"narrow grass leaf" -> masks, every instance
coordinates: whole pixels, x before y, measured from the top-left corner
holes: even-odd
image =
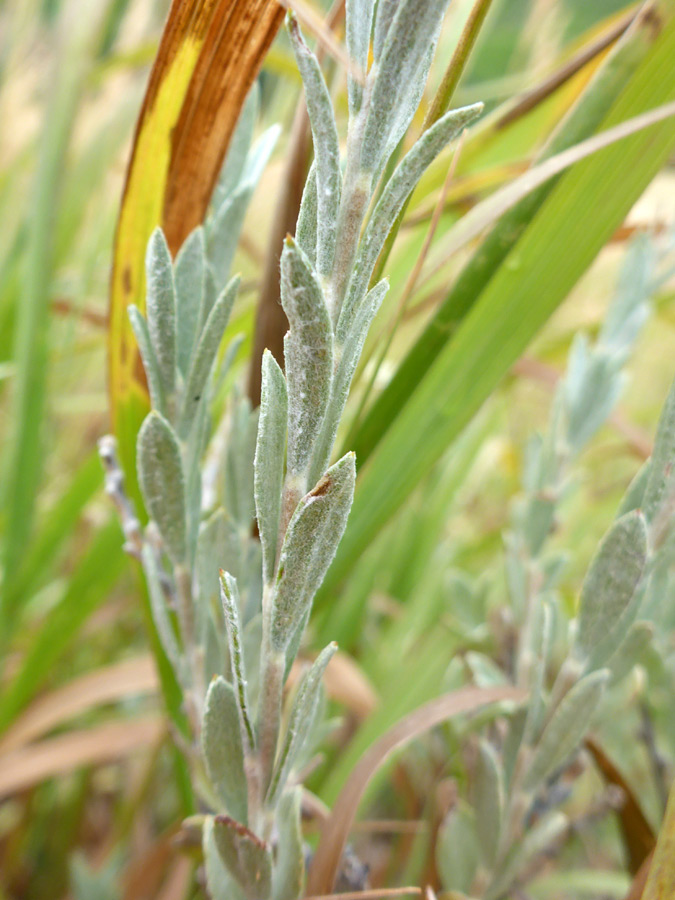
[[[147,416],[138,436],[137,464],[140,483],[148,512],[157,525],[169,556],[175,564],[185,563],[187,549],[187,535],[185,482],[178,439],[170,424],[158,412],[154,411]]]
[[[286,385],[283,373],[271,353],[267,350],[263,354],[261,398],[254,468],[255,496],[257,519],[263,555],[263,574],[266,582],[271,581],[274,573],[281,505],[288,408]]]
[[[207,772],[219,798],[229,813],[238,821],[247,823],[247,785],[244,768],[244,760],[237,703],[232,686],[219,675],[211,681],[206,695],[201,741]]]

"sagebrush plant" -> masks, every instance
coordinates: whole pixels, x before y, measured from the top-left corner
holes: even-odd
[[[323,72],[291,14],[286,23],[305,89],[314,149],[294,237],[285,239],[280,266],[280,298],[290,326],[284,345],[285,372],[268,351],[263,355],[260,409],[234,391],[219,422],[211,422],[237,343],[220,350],[239,284],[227,278],[247,203],[275,142],[275,128],[250,149],[257,100],[252,94],[233,140],[207,222],[191,234],[173,262],[161,230],[155,230],[148,247],[146,317],[132,307],[129,312],[146,370],[152,408],[138,435],[137,468],[150,524],[143,530],[126,498],[111,439],[100,442],[110,493],[120,508],[129,549],[143,564],[157,631],[183,691],[189,736],[178,735],[203,810],[190,825],[200,829],[208,888],[213,900],[297,900],[303,890],[305,855],[300,825],[303,769],[320,734],[323,674],[337,646],[329,643],[295,685],[285,706],[285,689],[318,590],[343,535],[354,494],[355,458],[352,452],[332,463],[334,445],[365,338],[387,291],[386,279],[370,284],[384,244],[408,198],[431,161],[482,111],[481,103],[448,112],[431,125],[395,167],[388,166],[421,100],[448,0],[411,0],[405,3],[353,0],[346,5],[346,36],[351,63],[348,84],[349,121],[344,153]],[[551,596],[562,562],[545,550],[571,462],[608,416],[618,397],[623,365],[647,312],[651,282],[647,276],[618,296],[595,346],[577,338],[558,391],[548,434],[531,442],[523,497],[507,539],[507,566],[516,646],[504,678],[529,692],[524,709],[502,709],[509,721],[500,740],[481,740],[472,781],[472,805],[457,805],[445,820],[438,842],[438,865],[445,887],[496,900],[505,894],[528,861],[568,826],[564,815],[554,809],[529,831],[525,826],[533,803],[583,739],[610,680],[619,678],[652,632],[639,616],[646,594],[662,587],[670,566],[667,548],[674,497],[669,464],[675,454],[675,398],[668,401],[653,453],[593,560],[582,589],[576,633],[549,692],[555,614]],[[634,254],[650,253],[650,243],[637,245]]]
[[[138,434],[138,477],[151,522],[143,534],[124,496],[111,441],[101,443],[111,493],[122,509],[128,541],[143,563],[158,631],[182,687],[192,735],[184,749],[192,764],[195,787],[210,814],[201,820],[208,887],[213,899],[295,900],[303,890],[304,854],[300,832],[300,790],[296,775],[307,755],[321,703],[321,677],[337,646],[326,647],[300,681],[282,727],[283,691],[310,614],[312,602],[343,534],[354,493],[355,459],[351,452],[329,465],[352,378],[370,325],[388,288],[385,280],[368,287],[381,249],[403,205],[431,161],[482,109],[481,103],[448,112],[429,128],[385,180],[385,165],[406,132],[421,99],[447,2],[375,3],[357,1],[347,4],[347,42],[354,69],[349,78],[349,127],[343,160],[331,99],[317,59],[305,43],[292,14],[286,23],[303,80],[314,145],[314,162],[307,179],[295,236],[286,238],[281,259],[281,301],[291,327],[285,339],[285,374],[268,351],[262,361],[262,392],[259,412],[238,398],[209,446],[211,404],[220,346],[237,290],[236,278],[223,286],[252,178],[271,141],[244,163],[245,135],[238,134],[228,158],[211,219],[188,238],[173,264],[161,229],[154,232],[147,251],[147,319],[132,307],[130,314],[146,371],[153,408]],[[367,70],[371,32],[373,61]]]

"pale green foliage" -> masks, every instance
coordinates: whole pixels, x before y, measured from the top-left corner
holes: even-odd
[[[247,822],[247,797],[238,709],[234,691],[231,685],[223,677],[218,676],[211,682],[207,693],[203,720],[202,745],[208,775],[218,795],[218,799],[241,822]]]

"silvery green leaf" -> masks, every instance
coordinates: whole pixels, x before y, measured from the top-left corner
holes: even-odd
[[[651,622],[642,621],[634,623],[623,641],[607,661],[607,667],[611,672],[610,685],[615,684],[627,675],[640,660],[645,650],[651,645],[654,635],[654,626]]]
[[[311,613],[311,606],[308,606],[307,610],[298,624],[295,631],[288,644],[286,651],[286,661],[283,679],[285,684],[290,674],[292,666],[300,650],[302,644],[302,640],[308,626]]]
[[[500,835],[504,804],[504,786],[501,765],[491,744],[481,738],[478,747],[475,771],[475,780],[473,794],[473,803],[475,811],[476,832],[483,859],[490,868],[495,861]]]
[[[371,96],[362,144],[361,165],[364,170],[374,172],[381,162],[396,116],[401,91],[406,89],[412,84],[418,69],[441,24],[449,0],[401,0],[397,7],[387,33],[377,67],[377,75]]]
[[[562,384],[567,416],[567,441],[573,452],[578,453],[581,449],[593,436],[606,420],[615,406],[623,386],[623,378],[620,369],[620,360],[616,355],[599,347],[590,350],[586,337],[580,333],[574,340],[570,352],[567,374]]]
[[[247,208],[254,188],[246,182],[226,199],[207,224],[207,256],[212,269],[216,286],[224,284],[228,278]]]
[[[188,435],[207,387],[239,286],[240,280],[237,275],[226,286],[216,301],[209,315],[193,355],[189,372],[186,381],[178,427],[179,433],[183,438]]]
[[[307,259],[291,238],[287,237],[281,259],[281,300],[291,327],[285,341],[286,373],[289,405],[287,467],[290,476],[300,475],[309,463],[312,448],[321,426],[330,397],[333,366],[333,339],[330,319],[321,289]]]
[[[243,825],[226,816],[217,815],[213,821],[213,840],[221,859],[227,870],[234,878],[242,890],[247,900],[269,900],[271,893],[272,871],[272,853],[269,845]]]
[[[290,13],[287,17],[288,30],[305,89],[305,96],[312,132],[316,165],[317,193],[317,271],[320,276],[328,276],[331,271],[335,249],[336,233],[341,187],[340,150],[336,124],[331,99],[318,62],[303,40],[297,21]]]
[[[202,840],[209,900],[247,900],[237,883],[227,870],[216,845],[214,837],[214,817],[206,816],[203,827]]]
[[[252,523],[255,512],[254,489],[254,460],[257,432],[258,412],[252,410],[249,400],[241,396],[235,403],[232,410],[226,457],[225,484],[226,507],[230,514],[241,528],[248,529]]]
[[[653,239],[645,234],[638,234],[630,243],[617,283],[616,290],[600,332],[599,342],[618,353],[625,352],[633,345],[650,312],[649,296],[653,289],[653,278],[656,267],[656,250]]]
[[[617,515],[617,519],[631,511],[642,508],[644,504],[644,498],[647,484],[650,474],[652,462],[650,458],[645,461],[631,481],[621,501]]]
[[[217,397],[224,385],[233,363],[244,341],[244,335],[240,333],[234,336],[228,344],[219,366],[213,382],[213,396]]]
[[[505,567],[506,581],[509,597],[516,616],[520,619],[526,607],[528,591],[528,574],[525,566],[523,540],[522,535],[518,533],[507,533],[504,538],[505,550]]]
[[[557,501],[557,497],[550,492],[539,492],[528,496],[522,510],[522,533],[526,540],[529,553],[531,557],[537,557],[541,551],[554,526]]]
[[[283,794],[279,802],[277,813],[278,843],[277,854],[272,876],[272,900],[297,900],[303,893],[305,869],[303,840],[301,828],[301,807],[302,789],[298,787]]]
[[[316,481],[328,464],[336,437],[339,424],[345,407],[354,373],[359,360],[371,325],[389,288],[389,283],[385,278],[372,288],[356,312],[339,354],[339,361],[334,376],[329,404],[314,451],[310,471],[310,482]]]
[[[243,631],[243,650],[248,680],[247,685],[248,698],[252,709],[256,709],[258,705],[260,686],[260,663],[262,640],[262,612],[257,612],[246,624]],[[260,591],[256,595],[256,600],[259,604]],[[258,569],[261,561],[258,559]]]
[[[144,542],[142,552],[142,561],[144,573],[146,578],[153,620],[162,646],[177,675],[181,675],[181,654],[175,631],[172,623],[166,597],[162,588],[159,568],[154,549],[148,542]]]
[[[585,675],[565,695],[547,723],[535,748],[523,785],[526,790],[536,788],[571,755],[583,738],[602,697],[609,675],[608,670],[604,669]]]
[[[479,687],[484,688],[502,686],[507,683],[507,678],[502,670],[490,657],[485,654],[474,651],[469,651],[465,656],[465,662],[471,674],[474,683]]]
[[[673,488],[672,470],[675,459],[675,381],[670,389],[660,417],[651,458],[651,469],[646,485],[643,503],[643,511],[648,522],[651,526],[657,517],[661,507]]]
[[[291,518],[281,551],[276,585],[272,605],[271,644],[276,651],[285,651],[296,632],[297,627],[306,614],[334,556],[345,529],[353,498],[355,479],[355,458],[353,453],[348,453],[330,468],[311,491],[302,498]]]
[[[176,303],[172,260],[164,234],[160,228],[156,228],[150,237],[146,255],[146,312],[150,337],[155,351],[166,399],[168,403],[175,390],[176,370]]]
[[[255,739],[249,711],[250,707],[248,701],[246,675],[239,612],[239,594],[236,581],[230,574],[220,570],[221,596],[225,618],[232,671],[232,677],[240,720],[243,745],[252,749],[255,745]]]
[[[166,409],[162,380],[156,355],[150,337],[147,322],[135,305],[129,305],[127,309],[129,318],[138,344],[148,383],[152,407],[165,415]]]
[[[373,17],[374,0],[347,0],[346,7],[346,29],[347,47],[350,59],[365,77],[368,63],[368,56]],[[348,85],[348,92],[349,112],[352,117],[361,107],[363,87],[353,76],[349,74]]]
[[[391,131],[386,143],[380,164],[375,173],[375,178],[379,178],[391,155],[405,135],[413,121],[416,112],[423,98],[429,72],[435,53],[439,31],[433,37],[425,53],[411,82],[401,90],[401,95],[397,105],[395,117],[391,126]]]
[[[530,700],[528,705],[524,739],[526,743],[530,743],[542,726],[545,710],[544,693],[546,669],[550,657],[553,640],[553,614],[551,604],[542,599],[538,605],[533,617],[531,646],[528,651],[530,655]]]
[[[278,757],[270,784],[268,799],[270,804],[274,804],[283,790],[289,775],[311,731],[319,698],[322,678],[326,668],[337,649],[337,644],[331,643],[319,655],[302,680],[292,708],[282,749]]]
[[[587,659],[596,654],[599,645],[619,622],[628,606],[644,574],[648,554],[646,522],[640,511],[632,511],[616,521],[603,539],[592,561],[582,586],[579,610],[576,649],[581,658]]]
[[[440,880],[445,890],[458,890],[465,893],[470,890],[479,863],[479,847],[473,811],[461,801],[450,810],[442,824],[438,834],[436,849],[436,862]]]
[[[213,201],[214,208],[218,209],[222,204],[225,198],[233,192],[242,179],[258,113],[260,92],[257,81],[250,90],[243,107],[229,146],[214,194]]]
[[[215,599],[219,601],[220,589],[218,570],[219,565],[235,577],[239,577],[241,569],[239,534],[235,525],[221,506],[200,526],[197,548],[196,566],[199,582],[199,595],[203,604],[212,604]],[[217,559],[217,565],[213,564]]]
[[[285,377],[270,351],[265,350],[262,362],[262,377],[261,398],[254,468],[255,472],[255,497],[258,527],[263,551],[263,568],[265,581],[269,582],[273,577],[276,559],[277,543],[281,505],[281,496],[284,473],[284,463],[288,406]]]
[[[507,785],[512,781],[516,760],[522,743],[527,722],[528,710],[523,708],[517,710],[510,716],[502,753],[505,781]]]
[[[407,199],[427,167],[444,147],[470,122],[482,111],[483,105],[480,103],[450,111],[423,134],[397,167],[386,186],[367,224],[359,249],[343,307],[341,311],[337,331],[338,340],[344,340],[353,318],[353,312],[365,294],[376,262],[392,226]]]
[[[304,188],[296,226],[296,242],[298,246],[305,254],[313,267],[316,266],[317,220],[317,201],[316,163],[314,159],[308,173]]]
[[[269,127],[258,139],[247,157],[242,180],[252,189],[256,187],[273,152],[281,132],[281,127],[278,123]]]
[[[373,57],[376,62],[379,61],[388,31],[400,0],[379,0],[376,11],[373,32]]]
[[[206,255],[204,231],[201,226],[192,231],[183,244],[176,258],[174,270],[176,301],[177,337],[177,356],[178,366],[184,377],[188,373],[194,345],[198,335],[200,312],[204,304],[204,293],[206,289]]]
[[[238,710],[233,687],[219,675],[210,682],[206,697],[201,738],[207,773],[220,801],[224,804],[226,810],[238,821],[247,823],[247,789]]]
[[[568,829],[569,821],[566,815],[558,811],[553,811],[544,817],[526,832],[521,842],[515,846],[507,856],[506,860],[485,894],[485,900],[495,900],[504,896],[509,889],[520,872],[530,863],[551,847],[554,842]]]
[[[137,469],[145,503],[151,517],[156,523],[170,558],[176,564],[185,563],[187,548],[185,485],[180,449],[176,435],[169,423],[158,412],[153,411],[146,418],[139,432],[137,444]]]

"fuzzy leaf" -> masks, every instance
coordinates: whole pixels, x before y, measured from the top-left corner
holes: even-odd
[[[274,803],[283,789],[294,764],[302,750],[311,730],[320,696],[321,681],[326,668],[337,649],[337,644],[331,643],[323,650],[304,677],[298,690],[291,712],[283,747],[276,764],[268,794],[270,804]]]
[[[150,336],[147,322],[136,306],[132,304],[127,309],[130,322],[138,344],[149,387],[152,407],[166,416],[165,400],[162,379],[156,355]]]
[[[672,470],[675,459],[675,381],[670,389],[660,417],[651,458],[651,469],[646,485],[643,503],[643,508],[645,516],[650,525],[654,522],[664,501],[673,488]]]
[[[216,816],[213,821],[213,840],[221,859],[229,873],[234,877],[248,900],[269,900],[271,895],[272,857],[269,845],[260,839],[246,827],[226,816]]]
[[[162,588],[159,568],[155,556],[154,550],[148,542],[144,542],[142,553],[142,560],[144,572],[147,581],[150,604],[153,619],[161,644],[177,675],[181,674],[181,655],[175,631],[172,623],[167,601]]]
[[[387,34],[400,0],[379,0],[376,12],[373,33],[373,57],[375,61],[379,61]]]
[[[643,621],[633,624],[624,639],[607,661],[607,667],[611,672],[610,686],[615,684],[628,674],[634,666],[638,664],[642,655],[652,642],[654,635],[654,627],[652,623]]]
[[[219,675],[210,682],[206,697],[201,738],[203,751],[207,772],[219,799],[231,815],[238,821],[247,822],[247,786],[244,768],[243,753],[238,709],[233,687]]]
[[[553,612],[550,604],[543,599],[536,611],[532,629],[533,633],[530,652],[532,656],[530,684],[530,701],[528,705],[526,724],[523,738],[526,743],[530,743],[535,734],[539,732],[545,712],[544,689],[545,676],[553,641]]]
[[[469,891],[475,874],[479,859],[479,848],[473,813],[466,805],[461,804],[452,808],[446,817],[439,831],[436,850],[436,859],[439,875],[444,889],[449,890]]]
[[[318,201],[316,175],[316,161],[313,161],[306,180],[296,226],[296,242],[298,246],[306,255],[312,266],[316,267],[317,233],[317,205]]]
[[[176,303],[172,260],[166,240],[161,229],[157,227],[152,234],[147,248],[146,259],[146,310],[149,332],[155,352],[167,402],[175,391],[176,367]]]
[[[354,373],[359,360],[371,325],[389,288],[389,282],[385,279],[372,288],[356,312],[341,349],[338,365],[334,375],[329,404],[314,451],[310,471],[310,482],[316,481],[328,465],[340,422],[348,397]]]
[[[604,669],[589,674],[579,680],[563,698],[547,724],[535,749],[524,783],[525,789],[534,789],[539,785],[570,756],[584,736],[603,694],[609,675],[608,670]]]
[[[526,833],[522,841],[508,854],[504,864],[496,876],[485,895],[486,900],[495,900],[504,896],[520,872],[533,860],[541,856],[568,827],[569,821],[566,815],[558,811],[554,811],[545,816],[530,829]]]
[[[285,651],[294,635],[300,622],[306,614],[333,558],[344,531],[353,499],[355,476],[355,458],[353,453],[348,453],[330,468],[311,491],[299,503],[290,521],[281,552],[276,586],[272,604],[271,642],[275,650]]]
[[[621,501],[617,515],[617,519],[630,512],[643,507],[646,488],[650,475],[652,463],[651,457],[645,461],[631,481]]]
[[[301,828],[301,807],[302,789],[298,787],[283,794],[279,802],[277,814],[278,844],[277,858],[272,877],[272,900],[296,900],[303,895],[305,869],[303,840]]]
[[[255,739],[250,717],[247,693],[247,685],[243,651],[242,636],[239,615],[239,594],[236,580],[228,573],[220,570],[221,596],[225,616],[232,673],[232,677],[242,733],[242,741],[245,749],[252,749],[255,745]]]
[[[250,148],[259,108],[259,87],[257,81],[250,90],[241,112],[237,125],[229,145],[226,156],[213,197],[213,206],[217,209],[221,206],[226,197],[234,191],[242,179],[247,158]]]
[[[228,277],[246,212],[252,193],[252,187],[244,184],[228,197],[207,224],[207,256],[213,272],[216,288],[225,283]]]
[[[361,165],[364,170],[372,172],[376,170],[381,161],[395,120],[401,92],[413,83],[418,68],[437,32],[449,0],[401,0],[389,26],[378,67],[377,75],[370,102],[363,140]]]
[[[238,289],[240,281],[238,276],[230,281],[219,296],[210,312],[194,354],[186,382],[178,428],[181,436],[186,437],[194,421],[197,410],[207,387]]]
[[[209,900],[246,900],[238,884],[230,874],[225,866],[215,842],[214,831],[215,833],[214,817],[208,815],[204,822],[202,840]]]
[[[484,106],[479,103],[449,112],[425,132],[400,163],[389,180],[367,224],[358,252],[344,305],[341,312],[337,332],[338,341],[344,339],[353,318],[353,311],[365,294],[376,262],[391,228],[405,202],[427,167],[444,147],[470,122],[479,115]]]
[[[500,763],[492,746],[486,740],[480,740],[476,762],[473,798],[476,820],[476,833],[483,857],[487,865],[491,867],[495,861],[500,834],[504,802],[504,793],[503,776]]]
[[[311,269],[310,263],[291,238],[287,238],[281,258],[281,294],[282,304],[290,323],[290,330],[285,339],[286,372],[288,391],[288,450],[287,465],[289,476],[302,474],[308,464],[312,448],[320,428],[330,398],[333,364],[333,346],[332,327],[321,289]]]
[[[640,511],[633,511],[615,522],[601,543],[591,563],[581,591],[576,648],[582,658],[596,657],[599,644],[610,634],[620,621],[632,598],[644,573],[648,552],[646,522]]]
[[[318,62],[303,40],[297,21],[293,15],[289,13],[287,20],[290,37],[305,89],[305,96],[312,132],[316,165],[317,193],[317,257],[316,264],[319,275],[328,276],[331,271],[335,249],[336,233],[341,187],[340,152],[337,130],[331,99]]]
[[[281,505],[288,406],[285,377],[270,351],[265,350],[262,362],[262,376],[261,399],[254,467],[256,512],[263,555],[263,577],[267,583],[273,578],[275,564]]]
[[[167,552],[174,564],[185,563],[187,548],[186,511],[185,498],[185,483],[178,440],[170,424],[158,412],[153,411],[146,418],[139,433],[137,447],[137,469],[145,503],[151,517],[156,523],[165,545]]]
[[[225,483],[226,507],[229,513],[244,530],[251,526],[255,512],[254,489],[254,461],[257,431],[258,411],[252,411],[249,398],[241,397],[236,400],[231,415],[231,422],[226,457]]]
[[[176,301],[177,339],[177,360],[180,371],[186,376],[189,371],[193,348],[198,335],[200,312],[204,303],[204,293],[206,289],[206,251],[204,231],[201,226],[191,232],[177,255],[174,270]]]
[[[368,63],[368,56],[373,16],[374,0],[346,0],[346,28],[347,48],[351,60],[365,76]],[[362,102],[363,88],[356,79],[349,75],[348,82],[348,92],[349,112],[352,116],[359,111]]]

